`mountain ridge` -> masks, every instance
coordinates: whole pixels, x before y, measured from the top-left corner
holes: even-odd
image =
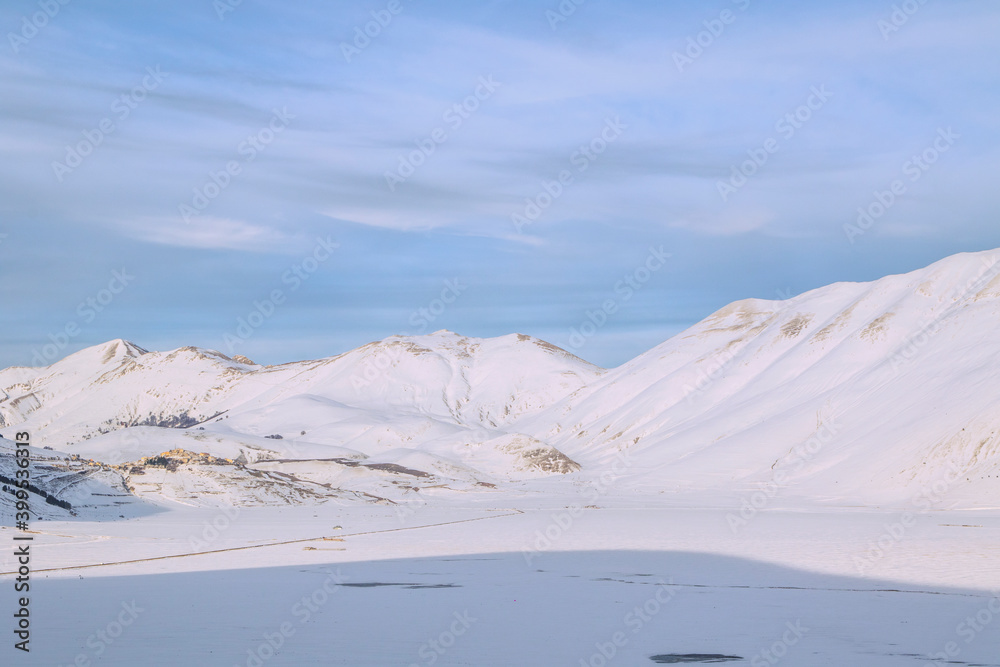
[[[193,436],[214,456],[243,461],[341,458],[369,461],[378,477],[356,488],[389,500],[405,483],[391,478],[401,468],[427,475],[426,486],[453,490],[529,484],[545,476],[584,481],[599,475],[625,454],[631,461],[621,486],[639,497],[706,489],[723,496],[750,492],[782,473],[784,493],[824,502],[901,503],[951,470],[959,470],[964,481],[951,481],[952,503],[1000,503],[1000,492],[988,480],[1000,475],[1000,391],[990,380],[1000,372],[1000,250],[950,256],[923,269],[866,283],[837,283],[782,300],[744,299],[725,306],[688,329],[616,368],[604,370],[544,341],[520,333],[482,340],[443,330],[421,336],[393,336],[329,358],[266,366],[195,347],[153,353],[121,338],[80,351],[44,368],[13,367],[0,371],[0,426],[31,429],[36,440],[57,450],[119,461],[123,432],[143,433],[149,442],[129,452],[148,457],[164,451],[194,447]],[[329,477],[341,483],[357,472],[356,467]]]

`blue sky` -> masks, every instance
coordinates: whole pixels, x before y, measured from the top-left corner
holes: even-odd
[[[997,176],[1000,159],[1000,5],[986,1],[797,3],[750,0],[707,2],[519,2],[276,2],[245,0],[146,2],[11,0],[0,7],[0,146],[0,268],[6,322],[0,341],[0,366],[48,362],[85,346],[121,337],[155,350],[195,344],[271,363],[327,356],[391,335],[449,329],[476,337],[522,332],[544,338],[602,366],[618,365],[737,298],[781,298],[836,281],[861,281],[921,267],[952,253],[1000,247]],[[901,193],[859,234],[844,231],[895,182]],[[753,174],[732,181],[734,167]]]

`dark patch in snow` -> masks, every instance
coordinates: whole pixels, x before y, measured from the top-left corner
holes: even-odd
[[[660,664],[701,663],[715,663],[728,662],[738,660],[745,660],[740,656],[730,656],[718,654],[662,654],[649,657],[654,662]]]
[[[401,587],[408,589],[448,588],[462,587],[457,584],[427,584],[405,583],[371,582],[358,582],[356,583],[343,583],[338,585],[345,587],[366,588],[389,586]]]
[[[151,426],[171,428],[186,428],[202,423],[197,419],[192,417],[186,412],[177,415],[161,416],[157,416],[151,415],[144,420],[128,426]]]
[[[396,464],[388,463],[377,463],[373,464],[361,463],[360,465],[370,469],[391,472],[419,477],[432,477],[429,473],[404,467]]]

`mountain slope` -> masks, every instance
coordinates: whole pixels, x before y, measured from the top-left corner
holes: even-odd
[[[172,450],[203,453],[235,462],[230,477],[258,474],[250,468],[260,461],[271,461],[268,475],[295,460],[309,460],[328,470],[332,459],[349,468],[336,478],[375,499],[396,498],[403,492],[423,487],[490,488],[495,482],[569,472],[579,467],[558,451],[517,431],[517,423],[598,377],[602,370],[544,342],[522,335],[477,340],[442,331],[427,336],[390,338],[332,358],[263,367],[241,357],[233,359],[214,351],[186,347],[168,353],[148,352],[121,339],[79,352],[43,369],[10,368],[0,372],[0,426],[32,431],[34,442],[97,461],[119,465]],[[192,499],[191,488],[216,488],[218,468],[185,466],[187,477],[172,474],[150,489],[170,500]],[[233,485],[246,502],[267,502],[270,492],[249,493],[247,485]],[[286,496],[320,496],[304,482]],[[420,467],[415,476],[407,473],[416,455]],[[323,497],[348,496],[338,488]]]
[[[1000,387],[992,380],[1000,374],[1000,255],[995,251],[955,256],[918,271],[865,284],[834,284],[785,301],[747,300],[731,304],[681,334],[607,374],[530,422],[536,435],[584,463],[605,464],[620,447],[629,450],[649,487],[735,485],[766,482],[781,469],[801,492],[817,497],[897,499],[939,479],[952,467],[960,473],[967,498],[1000,498],[989,475],[996,475],[1000,430]],[[812,440],[813,452],[804,457],[794,453]]]
[[[165,353],[148,352],[121,339],[78,352],[44,369],[8,368],[0,372],[0,426],[18,425],[33,431],[53,445],[85,439],[125,426],[146,425],[190,428],[222,413],[240,422],[247,433],[271,434],[275,426],[264,416],[282,410],[285,401],[293,401],[292,412],[317,412],[315,418],[341,422],[359,415],[421,418],[452,426],[509,425],[581,387],[601,373],[598,368],[544,342],[519,334],[493,339],[470,339],[445,331],[418,337],[393,337],[332,358],[261,367],[244,358],[231,359],[218,352],[188,347]]]

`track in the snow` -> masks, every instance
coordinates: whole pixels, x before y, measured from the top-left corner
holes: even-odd
[[[172,559],[264,548],[283,545],[327,540],[330,536],[318,536],[320,537],[304,538],[204,551],[169,555],[112,562],[98,563],[32,570],[32,573],[49,572],[106,567]],[[360,532],[340,535],[334,537],[341,538],[423,529],[512,516],[525,513],[516,509],[509,513],[471,518],[431,524]],[[17,574],[17,572],[0,572],[0,576]]]

